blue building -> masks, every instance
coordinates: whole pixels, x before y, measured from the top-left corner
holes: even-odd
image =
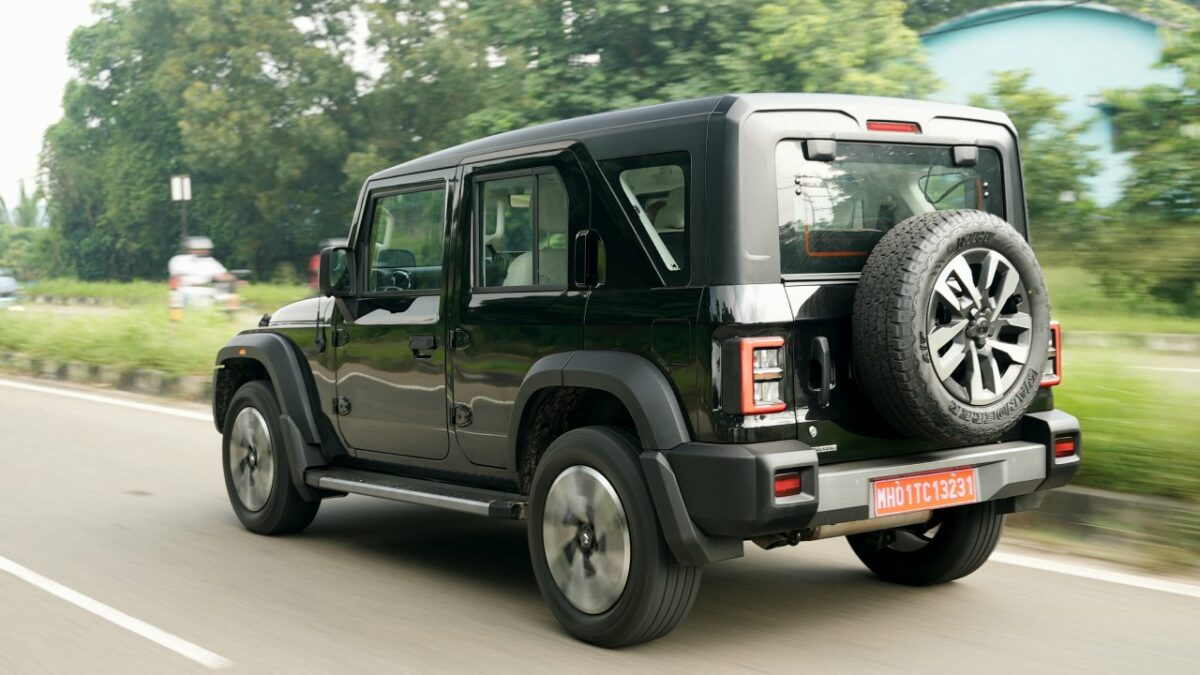
[[[1110,204],[1120,197],[1122,180],[1128,175],[1127,158],[1113,148],[1114,125],[1101,104],[1103,92],[1110,89],[1137,88],[1156,83],[1175,85],[1182,81],[1180,72],[1155,67],[1164,49],[1157,21],[1100,4],[1053,1],[1011,3],[977,11],[930,28],[922,36],[930,65],[944,85],[932,98],[965,104],[972,94],[988,92],[995,72],[1024,69],[1031,72],[1030,84],[1068,98],[1061,108],[1072,120],[1090,123],[1082,141],[1096,147],[1095,154],[1102,168],[1091,184],[1092,197],[1101,205]]]

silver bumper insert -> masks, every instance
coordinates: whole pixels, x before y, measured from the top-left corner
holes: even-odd
[[[856,512],[862,517],[870,510],[871,482],[878,479],[956,468],[976,467],[980,501],[988,501],[1032,492],[1046,479],[1046,449],[1042,444],[1017,441],[911,455],[843,463],[819,468],[818,473],[819,507],[813,524],[825,524],[850,520]]]

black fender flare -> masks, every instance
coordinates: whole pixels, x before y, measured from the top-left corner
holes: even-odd
[[[327,464],[322,448],[322,437],[318,427],[308,379],[295,346],[289,339],[274,333],[263,332],[238,334],[218,351],[214,376],[213,418],[219,432],[224,432],[224,416],[219,408],[217,394],[224,364],[233,359],[250,359],[262,365],[269,377],[281,410],[280,425],[284,432],[284,444],[288,453],[292,481],[304,498],[311,501],[319,499],[321,495],[305,483],[304,474],[307,469]]]
[[[614,395],[626,408],[633,418],[641,446],[645,450],[665,450],[691,440],[687,423],[673,387],[663,372],[646,358],[629,352],[581,350],[547,355],[533,364],[519,388],[509,429],[509,456],[515,462],[520,449],[517,445],[527,406],[532,398],[542,389],[564,386],[601,390]]]
[[[680,403],[666,375],[648,359],[629,352],[584,350],[549,355],[535,362],[523,381],[516,398],[509,433],[509,452],[515,466],[521,449],[517,445],[527,406],[539,391],[559,386],[595,389],[610,393],[623,403],[633,419],[642,451],[638,458],[665,538],[673,554],[683,565],[698,565],[742,556],[742,540],[734,538],[705,536],[689,517],[674,471],[662,452],[690,441],[690,435]]]

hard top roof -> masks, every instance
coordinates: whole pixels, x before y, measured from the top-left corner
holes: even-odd
[[[419,157],[374,174],[371,178],[376,179],[423,172],[454,166],[468,158],[518,147],[569,140],[586,140],[619,134],[624,127],[667,122],[725,110],[741,120],[755,112],[773,110],[839,110],[861,118],[868,114],[873,118],[921,121],[934,117],[948,117],[978,120],[1013,127],[1007,116],[996,111],[962,105],[902,98],[833,94],[754,93],[705,97],[599,113],[514,130],[475,140]]]

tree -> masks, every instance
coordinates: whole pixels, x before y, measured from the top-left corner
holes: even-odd
[[[79,73],[64,93],[64,118],[47,131],[43,160],[48,186],[56,204],[51,225],[61,234],[73,271],[83,278],[163,277],[166,260],[178,247],[177,207],[169,201],[168,178],[175,173],[189,173],[193,178],[192,232],[204,232],[217,240],[217,252],[233,265],[265,270],[279,260],[300,261],[323,235],[344,231],[344,214],[352,205],[341,170],[346,153],[356,79],[347,62],[349,0],[245,0],[235,3],[212,0],[136,0],[98,4],[96,23],[76,30],[69,44],[69,59]]]
[[[1123,199],[1117,206],[1117,215],[1097,256],[1111,288],[1134,288],[1187,309],[1194,314],[1200,312],[1200,121],[1200,26],[1186,34],[1171,35],[1161,64],[1179,69],[1183,81],[1177,86],[1154,85],[1137,90],[1109,93],[1108,100],[1115,110],[1118,149],[1135,152],[1130,163],[1132,171],[1124,187]]]
[[[1087,124],[1073,124],[1058,107],[1065,99],[1043,88],[1030,87],[1028,71],[997,73],[989,93],[972,97],[971,105],[1001,110],[1008,114],[1018,131],[1020,138],[1027,206],[1036,241],[1045,240],[1058,247],[1084,242],[1089,235],[1089,215],[1094,207],[1088,197],[1086,179],[1096,173],[1098,165],[1089,153],[1091,148],[1080,142],[1079,138]]]
[[[31,193],[27,192],[24,181],[20,181],[17,206],[9,209],[3,199],[0,197],[0,226],[9,225],[19,228],[33,228],[41,226],[45,221],[45,211],[44,194],[40,186]]]

